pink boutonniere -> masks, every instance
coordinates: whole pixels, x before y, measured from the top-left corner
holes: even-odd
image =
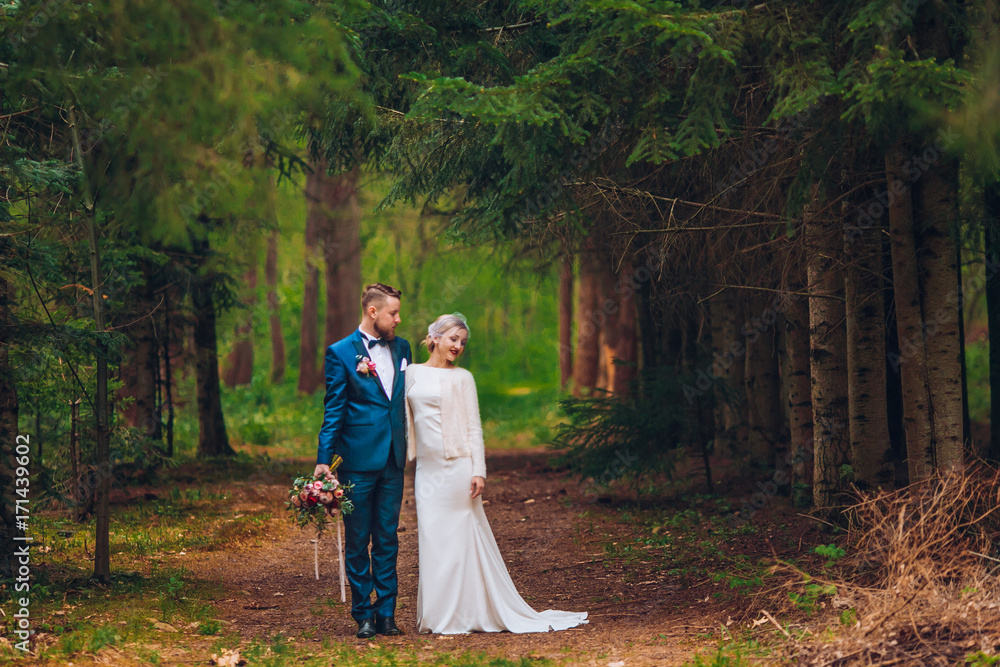
[[[376,368],[376,364],[369,357],[358,355],[358,362],[356,370],[361,375],[366,376],[370,375],[377,377]]]

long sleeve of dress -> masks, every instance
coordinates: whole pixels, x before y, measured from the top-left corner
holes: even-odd
[[[472,475],[486,478],[485,450],[482,426],[475,381],[471,373],[466,372],[463,376],[462,394],[465,402],[465,411],[467,418],[467,442],[473,461],[473,466]]]

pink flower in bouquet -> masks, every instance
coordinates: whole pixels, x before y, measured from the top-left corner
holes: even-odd
[[[292,499],[292,504],[297,508],[301,508],[302,504],[302,501],[299,496],[294,496]]]
[[[328,491],[320,491],[318,495],[318,502],[324,505],[328,505],[334,501],[334,494]]]
[[[344,496],[344,492],[342,488],[336,488],[333,492],[333,496],[338,499],[339,499]]]
[[[300,490],[299,496],[298,496],[302,502],[304,502],[308,501],[310,495],[308,490],[304,488],[301,492]]]

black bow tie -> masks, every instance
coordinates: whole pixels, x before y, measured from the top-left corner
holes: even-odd
[[[386,346],[388,345],[388,341],[383,339],[368,339],[368,349],[371,349],[377,345]]]

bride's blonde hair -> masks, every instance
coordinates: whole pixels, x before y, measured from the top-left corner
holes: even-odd
[[[433,353],[436,346],[435,339],[440,338],[446,332],[456,327],[464,329],[469,334],[469,329],[465,317],[460,313],[453,313],[440,316],[428,327],[428,332],[425,339],[420,343],[428,348],[429,352]]]

